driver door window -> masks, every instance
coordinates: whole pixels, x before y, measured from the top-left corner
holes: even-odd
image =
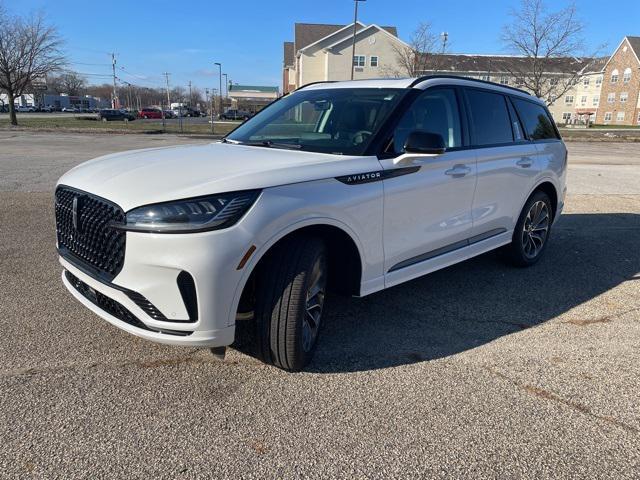
[[[404,144],[409,134],[415,130],[419,130],[441,135],[448,149],[462,146],[461,123],[456,95],[454,89],[427,89],[409,108],[405,113],[394,131],[393,140],[389,148],[390,153],[400,154],[404,152]]]

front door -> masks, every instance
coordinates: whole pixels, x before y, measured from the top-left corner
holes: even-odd
[[[430,260],[465,246],[472,229],[471,211],[476,179],[476,159],[473,150],[463,149],[462,124],[457,89],[436,87],[424,91],[412,104],[405,113],[396,128],[388,150],[394,157],[380,159],[385,172],[384,189],[384,236],[385,270],[390,285],[407,277],[419,276]],[[444,154],[433,156],[406,154],[402,148],[409,133],[416,130],[440,134],[444,139],[447,150]]]

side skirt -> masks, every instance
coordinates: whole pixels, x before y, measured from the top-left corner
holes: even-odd
[[[457,242],[451,246],[429,252],[400,263],[391,268],[385,276],[385,288],[388,288],[469,259],[510,243],[512,239],[512,231],[505,231],[501,228],[500,233],[491,232],[473,237],[461,242]]]

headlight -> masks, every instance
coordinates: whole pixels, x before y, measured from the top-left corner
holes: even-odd
[[[120,228],[133,231],[164,233],[187,233],[226,228],[234,224],[246,213],[256,200],[260,192],[259,190],[251,190],[213,195],[150,205],[136,208],[126,213],[126,224]]]

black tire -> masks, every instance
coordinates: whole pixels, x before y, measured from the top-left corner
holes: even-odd
[[[507,252],[510,260],[515,266],[522,267],[532,266],[540,260],[547,247],[554,215],[552,204],[548,195],[542,191],[535,191],[525,204],[519,218],[514,231],[511,244],[507,246]]]
[[[270,253],[259,273],[255,317],[257,352],[262,360],[288,371],[299,371],[307,365],[314,354],[321,325],[321,318],[327,279],[327,258],[326,247],[320,239],[311,237],[296,237],[285,240]],[[319,308],[308,314],[309,304],[308,294],[312,294],[319,274],[321,291],[318,295]],[[318,320],[311,320],[317,312]],[[315,330],[310,326],[315,323]]]

